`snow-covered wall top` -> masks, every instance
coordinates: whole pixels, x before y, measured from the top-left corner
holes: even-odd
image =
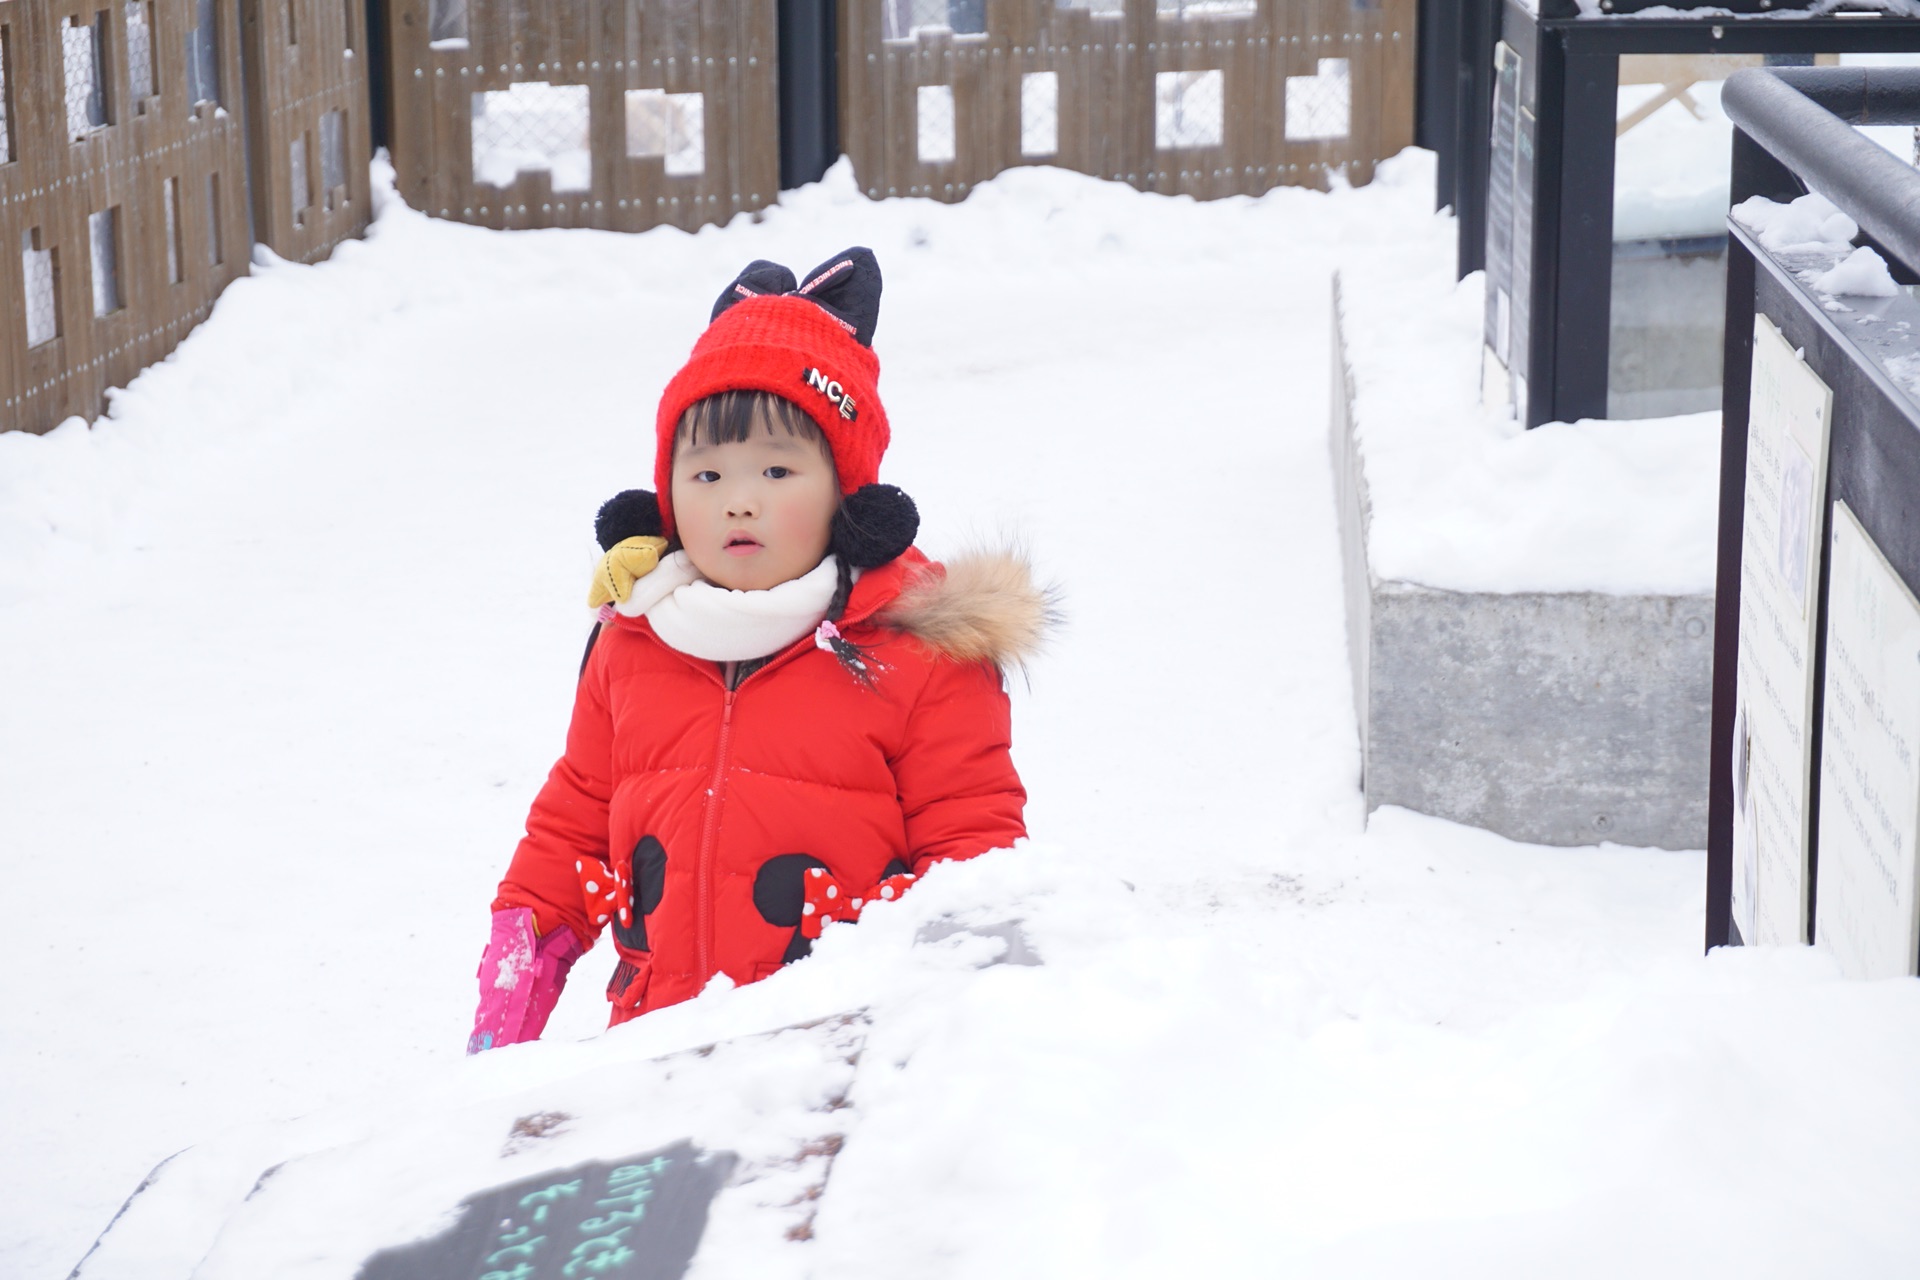
[[[1393,248],[1341,268],[1341,324],[1355,391],[1352,413],[1371,503],[1369,562],[1377,578],[1461,591],[1691,594],[1711,592],[1714,586],[1719,413],[1664,419],[1554,423],[1526,432],[1508,412],[1480,404],[1484,278],[1481,273],[1453,281],[1453,220],[1437,215]],[[1410,155],[1395,164],[1425,163]]]

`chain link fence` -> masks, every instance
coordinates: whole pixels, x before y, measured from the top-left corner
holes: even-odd
[[[130,97],[136,114],[144,114],[147,100],[155,93],[151,12],[152,0],[127,0],[124,8]]]
[[[109,125],[107,93],[108,81],[103,63],[106,34],[104,12],[92,22],[83,22],[79,16],[69,17],[60,28],[65,91],[65,110],[68,136],[74,141],[80,140]]]
[[[22,232],[22,267],[27,346],[30,350],[44,345],[60,335],[60,321],[58,301],[58,269],[56,251],[50,247],[42,247],[42,228],[35,227]]]
[[[1285,134],[1288,141],[1338,141],[1348,138],[1352,125],[1352,81],[1350,60],[1345,58],[1320,58],[1313,76],[1289,76],[1286,80],[1285,103]]]
[[[1218,69],[1192,71],[1162,71],[1155,74],[1155,148],[1162,150],[1213,147],[1223,144],[1225,130],[1224,73]]]
[[[513,83],[506,89],[472,93],[471,147],[475,182],[499,188],[509,187],[522,172],[546,171],[554,193],[589,190],[592,183],[589,87],[527,80]]]

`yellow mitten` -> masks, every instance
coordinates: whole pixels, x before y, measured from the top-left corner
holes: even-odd
[[[654,536],[634,536],[616,543],[603,557],[595,571],[588,601],[588,608],[596,608],[609,603],[624,603],[631,592],[634,582],[652,572],[666,551],[668,544],[666,538]]]

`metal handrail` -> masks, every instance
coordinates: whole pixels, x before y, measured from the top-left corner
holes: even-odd
[[[1841,67],[1837,68],[1757,68],[1738,71],[1726,81],[1720,102],[1735,124],[1809,186],[1834,203],[1876,241],[1912,268],[1920,268],[1920,172],[1854,130],[1854,124],[1920,125],[1920,67]]]

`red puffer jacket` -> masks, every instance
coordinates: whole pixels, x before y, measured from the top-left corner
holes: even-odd
[[[1029,656],[1044,627],[1047,603],[1022,562],[1007,556],[976,557],[941,568],[912,550],[858,580],[839,630],[881,664],[868,688],[809,635],[728,686],[729,668],[670,649],[643,618],[616,617],[603,631],[581,676],[565,751],[539,794],[493,908],[530,907],[542,934],[564,924],[589,945],[610,925],[621,960],[609,989],[615,1023],[691,997],[717,972],[743,984],[764,977],[809,948],[800,928],[803,875],[822,866],[853,896],[864,897],[888,875],[1009,845],[1022,835],[1025,793],[1009,757],[1010,717],[999,668]]]

